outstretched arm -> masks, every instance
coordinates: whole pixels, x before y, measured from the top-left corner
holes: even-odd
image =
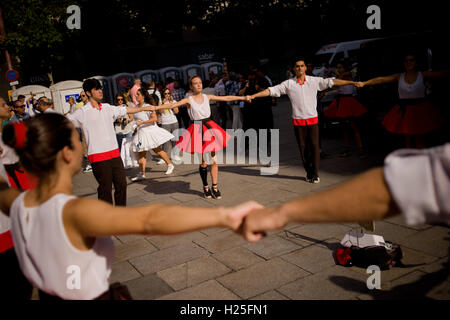
[[[288,202],[278,207],[257,210],[250,214],[245,219],[245,223],[243,230],[245,237],[250,241],[258,241],[262,236],[264,231],[269,230],[283,228],[288,222],[311,223],[354,222],[379,220],[391,215],[400,213],[388,189],[384,176],[382,168],[377,168],[366,172],[349,181],[329,190],[304,197]]]
[[[224,101],[226,102],[239,100],[240,101],[244,101],[248,100],[248,98],[243,96],[223,96],[207,95],[207,96],[209,100],[218,101]]]
[[[153,110],[171,109],[172,109],[185,106],[188,107],[190,107],[189,99],[187,98],[186,98],[174,103],[164,104],[157,107]]]
[[[175,234],[210,227],[227,227],[236,231],[249,211],[263,207],[252,200],[232,208],[199,208],[159,204],[132,208],[113,206],[103,201],[86,198],[80,198],[69,201],[63,209],[63,216],[64,224],[82,236],[88,237],[129,234]]]
[[[270,90],[268,89],[266,89],[250,96],[251,101],[252,100],[256,98],[265,97],[270,96]]]
[[[153,111],[158,107],[151,105],[147,107],[126,107],[127,110],[127,114],[132,114],[144,111]]]
[[[355,82],[351,80],[335,79],[333,79],[333,82],[334,86],[338,86],[351,85],[355,85]]]
[[[450,70],[446,70],[442,71],[426,71],[422,72],[423,77],[426,78],[441,78],[450,76]]]
[[[391,83],[396,82],[398,81],[400,77],[400,73],[399,73],[388,76],[380,77],[373,78],[369,80],[363,82],[359,82],[355,83],[355,86],[361,88],[368,85],[373,85],[387,83]]]

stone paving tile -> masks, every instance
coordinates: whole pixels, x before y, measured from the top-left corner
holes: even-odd
[[[141,196],[129,196],[131,197],[127,197],[127,205],[128,203],[130,207],[137,206],[146,205],[150,204]]]
[[[230,230],[226,228],[215,227],[213,228],[209,228],[200,230],[198,231],[208,236],[214,235],[216,234],[222,232]]]
[[[136,257],[144,255],[157,251],[157,248],[156,248],[143,238],[139,239],[131,240],[125,243],[115,247],[115,257],[113,261],[118,262],[130,259]]]
[[[275,257],[298,249],[299,247],[298,245],[277,236],[269,236],[257,242],[245,244],[244,247],[256,254],[266,259],[267,260]]]
[[[156,300],[240,300],[240,298],[232,292],[224,287],[215,280],[210,280],[193,287],[189,288],[160,297]]]
[[[149,275],[125,282],[123,283],[128,289],[131,295],[134,300],[153,300],[165,295],[169,294],[174,291],[162,280],[155,274],[149,274]]]
[[[314,245],[301,249],[300,249],[288,254],[282,255],[281,258],[309,272],[314,274],[319,272],[323,270],[336,265],[333,255],[333,251],[330,250],[319,245]]]
[[[384,220],[385,222],[406,227],[417,230],[423,230],[428,229],[432,227],[432,225],[426,225],[426,224],[414,226],[408,225],[406,224],[404,219],[402,215],[397,215],[392,217],[391,217]]]
[[[198,231],[186,233],[175,235],[160,235],[150,236],[146,237],[147,240],[159,249],[164,249],[175,246],[192,242],[193,240],[205,238],[207,237],[204,234]]]
[[[319,273],[302,278],[278,288],[277,291],[291,299],[298,300],[346,300],[353,299],[369,290],[366,285],[366,281],[369,275],[363,275],[341,266],[334,266],[334,267],[326,269]]]
[[[446,258],[439,259],[430,264],[428,264],[419,268],[419,270],[428,273],[433,273],[438,272],[447,274],[447,281],[450,281],[450,264],[449,266],[450,257],[444,257]]]
[[[111,238],[113,241],[115,247],[122,244],[122,242],[115,236],[111,236]]]
[[[146,255],[131,259],[129,261],[141,274],[148,274],[157,272],[186,262],[204,256],[209,255],[207,251],[194,244],[185,244],[173,247],[172,247],[154,252]]]
[[[289,230],[292,234],[290,234],[298,239],[306,241],[312,244],[331,238],[342,239],[349,230],[351,229],[347,226],[339,224],[308,224],[310,225],[305,225]]]
[[[237,247],[217,253],[211,256],[221,262],[230,268],[234,270],[239,270],[250,266],[257,263],[265,261],[263,259],[254,254],[250,251],[242,247]]]
[[[238,235],[232,231],[223,231],[202,239],[194,240],[195,243],[212,253],[220,252],[247,243],[247,242],[242,236]]]
[[[400,240],[398,243],[402,246],[412,248],[426,253],[438,257],[444,257],[449,255],[450,233],[450,229],[445,227],[435,226],[428,229],[420,231],[413,235]]]
[[[145,239],[145,235],[140,235],[137,234],[133,235],[124,235],[116,236],[117,239],[120,240],[121,243],[126,243],[135,240],[141,239]]]
[[[215,279],[241,297],[246,299],[277,288],[307,275],[307,272],[279,258],[275,258],[271,260],[256,264],[240,271]]]
[[[228,273],[228,272],[232,271],[223,264],[208,256],[193,260],[183,264],[167,269],[158,272],[157,275],[167,283],[175,290],[178,291],[198,284],[205,281],[210,280]]]
[[[258,295],[248,300],[291,300],[285,296],[274,290],[270,290],[270,291],[264,293],[260,295]]]
[[[400,225],[397,225],[386,222],[381,221],[377,221],[376,223],[375,232],[365,232],[368,234],[374,234],[379,235],[383,237],[385,241],[390,241],[396,243],[405,238],[414,235],[418,231],[413,229],[404,227]]]
[[[110,277],[109,280],[110,283],[119,282],[124,282],[138,278],[142,276],[128,261],[121,261],[123,262],[113,263],[112,268],[112,272]]]

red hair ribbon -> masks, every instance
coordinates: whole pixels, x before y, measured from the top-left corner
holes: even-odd
[[[26,133],[26,127],[25,123],[21,122],[17,122],[13,123],[15,134],[16,141],[15,145],[15,149],[20,149],[25,147]]]

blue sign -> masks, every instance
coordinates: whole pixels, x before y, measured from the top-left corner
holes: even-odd
[[[66,95],[65,98],[65,102],[68,102],[69,97],[73,97],[75,102],[76,102],[79,96],[79,94],[69,94],[71,95]]]
[[[18,72],[12,69],[11,69],[6,72],[6,79],[11,82],[16,81],[18,77]]]

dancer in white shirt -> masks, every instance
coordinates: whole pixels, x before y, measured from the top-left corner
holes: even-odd
[[[187,106],[189,116],[194,122],[184,133],[180,138],[176,144],[184,152],[202,154],[202,163],[199,168],[199,172],[203,183],[204,198],[210,198],[221,199],[222,196],[218,188],[218,166],[215,152],[225,148],[231,136],[216,123],[210,119],[211,113],[211,108],[208,101],[220,101],[224,102],[238,100],[245,100],[248,98],[241,96],[223,96],[207,95],[202,93],[202,79],[198,76],[191,76],[189,80],[189,84],[192,91],[192,95],[177,102],[153,108],[157,110]],[[211,152],[212,160],[211,168],[212,188],[209,188],[207,176],[207,164],[203,154]]]
[[[355,82],[351,81],[331,78],[326,79],[319,77],[315,77],[306,75],[306,67],[304,58],[299,58],[295,60],[294,67],[295,77],[284,81],[280,84],[250,96],[251,99],[270,96],[275,97],[279,97],[285,93],[289,96],[292,106],[292,118],[294,127],[294,131],[300,151],[302,160],[306,171],[306,181],[313,183],[320,183],[319,172],[320,153],[319,142],[319,133],[317,107],[317,92],[334,86],[355,85]]]
[[[133,139],[132,151],[138,153],[138,160],[140,171],[138,175],[131,180],[134,181],[139,181],[145,179],[146,161],[146,156],[148,151],[152,150],[160,156],[167,164],[168,168],[165,174],[168,175],[172,173],[174,169],[174,165],[169,158],[166,152],[161,149],[161,145],[175,137],[171,133],[157,125],[157,117],[156,112],[149,112],[143,111],[138,113],[134,114],[134,119],[138,127],[136,129]],[[136,99],[138,103],[137,108],[147,108],[153,100],[145,89],[139,88],[136,93]]]

